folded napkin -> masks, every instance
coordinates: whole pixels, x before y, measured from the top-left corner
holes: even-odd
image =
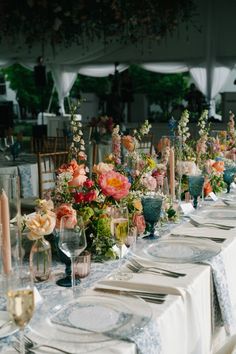
[[[20,179],[20,187],[21,197],[24,198],[28,198],[33,196],[33,192],[31,176],[31,166],[28,164],[24,165],[22,165],[18,166],[18,168]]]
[[[184,290],[182,290],[180,286],[174,284],[177,280],[175,278],[171,278],[173,285],[169,285],[167,281],[167,283],[158,284],[158,279],[163,280],[164,277],[162,275],[145,273],[145,278],[142,273],[138,274],[133,273],[131,279],[127,280],[114,280],[108,277],[108,278],[100,281],[95,285],[94,290],[97,287],[106,289],[127,290],[142,291],[158,293],[164,294],[179,295],[184,295]],[[177,278],[178,283],[181,283],[181,278]]]
[[[191,215],[190,218],[190,222],[192,219],[192,221],[197,223],[200,225],[209,224],[213,224],[217,226],[225,226],[232,227],[232,228],[236,227],[236,219],[216,219],[218,220],[208,218],[204,216],[196,215]]]
[[[235,332],[236,328],[236,320],[233,315],[234,313],[232,304],[230,298],[228,286],[225,269],[222,254],[220,253],[212,258],[201,263],[210,264],[212,271],[213,283],[214,285],[217,299],[216,300],[214,306],[219,307],[220,312],[226,332],[227,334],[231,335]],[[213,310],[217,310],[217,308]]]
[[[236,236],[235,232],[236,231],[232,229],[230,230],[222,230],[215,228],[210,228],[206,226],[206,227],[197,228],[188,223],[181,225],[171,230],[171,235],[182,236],[200,237],[205,238],[210,238],[212,237],[221,239],[224,238]]]

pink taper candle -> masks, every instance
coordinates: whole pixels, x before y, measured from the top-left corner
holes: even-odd
[[[9,207],[9,203],[8,198],[4,190],[2,190],[1,196],[0,201],[1,199],[1,212],[2,232],[2,242],[3,262],[3,269],[5,274],[8,274],[11,270],[11,251],[10,230],[10,226]]]
[[[174,147],[171,147],[170,151],[169,160],[170,179],[170,194],[173,201],[175,198],[175,154]]]

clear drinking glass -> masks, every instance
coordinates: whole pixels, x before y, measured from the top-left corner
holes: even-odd
[[[86,236],[83,223],[82,218],[78,217],[77,220],[77,225],[70,228],[68,228],[68,221],[67,223],[68,218],[65,216],[61,218],[60,227],[59,237],[59,241],[58,245],[62,252],[66,254],[71,260],[71,286],[74,294],[76,283],[75,274],[76,258],[84,251],[87,246]]]
[[[128,209],[129,208],[125,207],[120,206],[122,207],[113,207],[111,210],[111,233],[113,238],[114,238],[116,245],[119,249],[119,260],[118,271],[115,273],[114,278],[118,280],[126,280],[130,278],[131,278],[131,274],[126,273],[121,270],[122,258],[122,248],[125,243],[128,236],[129,230],[129,218]]]
[[[31,319],[33,315],[34,309],[34,296],[33,281],[30,273],[28,268],[19,267],[21,268],[16,269],[7,276],[7,307],[9,315],[12,320],[20,330],[20,353],[23,354],[25,353],[24,337],[24,330],[27,325]]]

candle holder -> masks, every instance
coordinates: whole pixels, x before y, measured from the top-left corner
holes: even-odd
[[[84,251],[83,253],[76,258],[75,265],[75,271],[76,277],[83,278],[84,278],[89,275],[91,267],[91,253],[87,251]]]

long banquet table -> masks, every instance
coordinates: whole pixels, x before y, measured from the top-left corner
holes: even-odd
[[[212,290],[212,273],[210,264],[187,263],[177,264],[172,264],[165,265],[166,268],[186,273],[186,276],[174,279],[156,274],[141,273],[133,275],[130,281],[117,283],[119,287],[138,288],[148,290],[162,291],[168,294],[166,300],[163,304],[149,304],[153,313],[151,321],[154,327],[148,327],[156,330],[155,334],[145,342],[146,349],[145,353],[180,354],[214,354],[224,342],[226,337],[225,328],[222,324],[217,326],[213,321]],[[236,318],[236,233],[235,229],[228,231],[215,229],[209,227],[207,236],[214,235],[214,230],[225,238],[224,242],[220,244],[221,250],[220,254],[223,262],[227,284],[227,289],[233,309],[232,315]],[[67,343],[66,349],[73,353],[82,353],[89,352],[100,353],[135,354],[137,348],[133,342],[116,339],[104,343],[83,344],[76,346],[71,343]],[[78,288],[78,294],[98,294],[94,289],[94,285],[107,286],[112,285],[109,276],[117,266],[117,261],[111,261],[103,264],[92,263],[91,274],[83,280]],[[71,294],[71,290],[67,288],[59,288],[54,281],[61,276],[64,266],[60,264],[56,264],[53,269],[53,273],[50,281],[36,285],[43,300],[49,300],[52,306],[62,301],[63,297]],[[0,349],[2,353],[15,353],[11,346],[14,336],[10,336],[0,341]],[[203,209],[212,208],[216,210],[222,208],[229,210],[221,201],[215,202],[211,201]],[[188,221],[179,226],[187,230],[190,225]],[[5,308],[4,297],[0,302],[0,311]],[[159,344],[156,348],[151,345],[155,338]],[[145,332],[140,331],[140,336],[145,339]],[[35,335],[29,331],[28,335],[35,339]],[[55,345],[65,348],[62,344],[58,341]],[[202,210],[198,210],[198,214],[202,215]],[[236,328],[231,329],[231,336]],[[137,248],[141,241],[137,240]],[[168,233],[162,237],[168,237]],[[38,353],[46,353],[42,350]],[[128,260],[124,259],[124,264]]]

